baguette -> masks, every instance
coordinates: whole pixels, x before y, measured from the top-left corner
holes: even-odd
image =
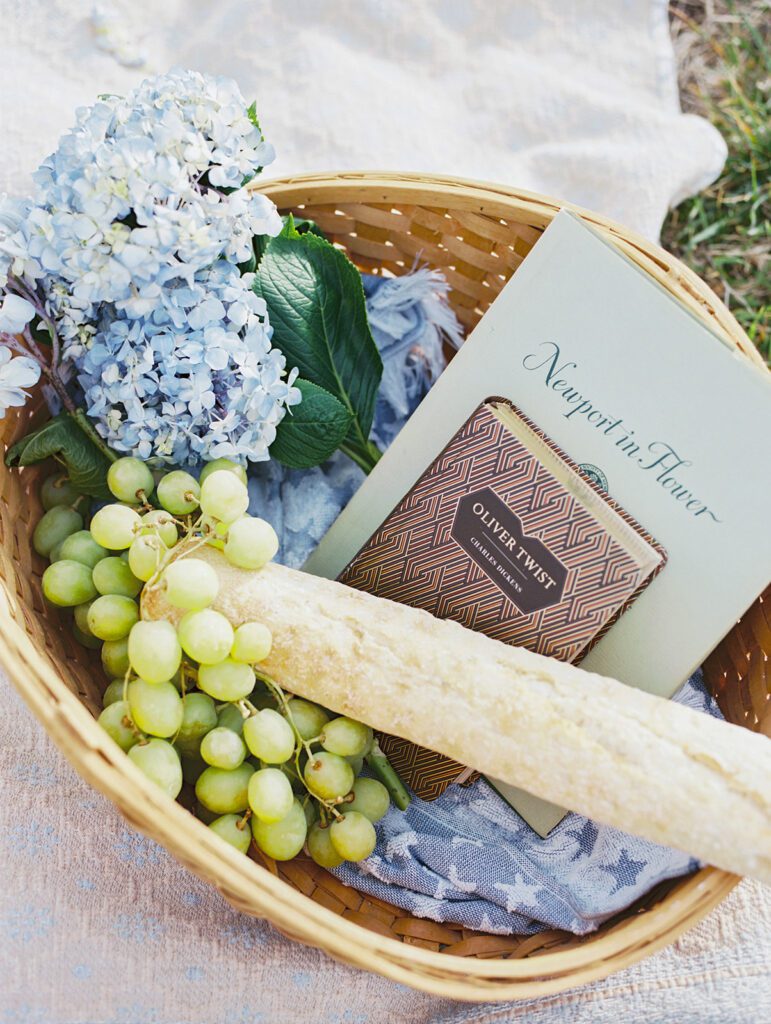
[[[684,851],[726,870],[771,882],[771,739],[565,663],[496,641],[453,622],[316,577],[273,564],[256,573],[232,567],[218,551],[208,547],[195,553],[217,569],[221,588],[214,606],[236,626],[248,620],[262,621],[274,632],[273,649],[260,668],[291,692],[380,729],[445,754],[490,775],[604,823]],[[176,621],[182,613],[168,605],[159,586],[145,591],[142,616]]]

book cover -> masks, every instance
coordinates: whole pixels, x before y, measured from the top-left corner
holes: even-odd
[[[575,661],[664,565],[665,555],[652,539],[507,401],[493,398],[481,404],[340,576],[340,582],[459,622],[496,639],[568,661]],[[433,799],[463,772],[463,767],[439,755],[418,751],[401,739],[386,736],[381,743],[397,769],[421,798]]]
[[[306,570],[335,579],[487,395],[501,395],[510,400],[579,465],[588,466],[606,482],[608,493],[648,528],[668,553],[667,566],[583,658],[582,667],[668,698],[701,663],[765,587],[771,575],[771,535],[767,521],[771,498],[771,475],[757,468],[767,463],[767,439],[771,434],[771,375],[740,352],[578,216],[562,211],[556,216],[306,564]],[[542,830],[559,819],[552,811],[543,814]]]

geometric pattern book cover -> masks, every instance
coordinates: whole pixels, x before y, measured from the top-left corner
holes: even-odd
[[[575,661],[597,639],[661,568],[666,556],[644,530],[590,480],[591,487],[602,497],[602,505],[622,517],[660,556],[657,566],[641,569],[640,562],[496,416],[488,399],[473,414],[338,578],[346,585],[453,620],[496,639],[566,661]],[[424,798],[436,797],[463,769],[453,761],[388,736],[386,752]],[[552,454],[575,471],[581,471],[521,413],[505,404],[550,447]]]

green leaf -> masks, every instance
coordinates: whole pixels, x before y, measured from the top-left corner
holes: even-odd
[[[257,115],[256,100],[254,100],[247,109],[247,115],[252,124],[261,132],[261,127]]]
[[[5,461],[9,467],[26,466],[54,457],[65,465],[73,486],[83,493],[100,498],[111,496],[106,482],[107,473],[110,463],[108,459],[87,436],[69,413],[62,413],[49,421],[41,428],[24,437],[7,451]]]
[[[282,217],[283,227],[278,236],[254,236],[253,243],[254,258],[249,264],[239,265],[242,274],[249,271],[254,271],[259,264],[263,256],[274,237],[291,237],[296,238],[305,233],[312,233],[322,238],[326,237],[315,221],[306,218],[294,219],[293,215],[290,213]],[[247,269],[241,269],[242,265]]]
[[[297,237],[279,236],[271,240],[260,263],[254,289],[266,300],[273,333],[273,344],[284,352],[289,367],[297,367],[301,376],[329,392],[342,403],[352,417],[345,439],[346,445],[360,450],[369,448],[368,438],[373,418],[378,387],[382,374],[382,362],[368,325],[363,288],[358,271],[342,252],[311,231]]]
[[[302,234],[310,232],[322,238],[326,237],[322,230],[315,221],[307,218],[300,218],[293,221],[298,234]]]
[[[302,395],[302,402],[289,410],[278,426],[275,439],[270,448],[270,455],[290,468],[305,469],[318,465],[330,457],[343,442],[352,421],[352,415],[338,399],[324,389],[309,381],[299,378],[295,382]]]

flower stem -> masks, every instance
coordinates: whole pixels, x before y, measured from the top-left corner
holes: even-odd
[[[340,450],[355,462],[365,473],[369,474],[382,456],[382,453],[373,442],[368,441],[365,443],[357,443],[345,442],[340,446]]]
[[[402,811],[406,810],[412,800],[409,793],[398,775],[377,742],[375,742],[370,752],[365,758],[367,764],[386,788],[394,804]]]
[[[65,407],[73,420],[83,432],[92,442],[106,457],[111,462],[117,461],[118,455],[110,449],[99,435],[87,417],[83,409],[75,407],[65,390],[64,393],[67,397],[68,402]]]

